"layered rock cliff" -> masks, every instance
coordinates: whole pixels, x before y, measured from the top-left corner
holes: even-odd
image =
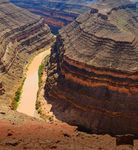
[[[104,1],[100,4],[94,5],[90,12],[87,13],[78,17],[74,22],[63,28],[57,38],[55,45],[53,46],[48,68],[48,76],[46,86],[46,97],[48,102],[52,104],[52,109],[57,117],[72,124],[78,125],[79,127],[87,129],[91,132],[96,133],[108,133],[113,134],[138,133],[138,10],[136,4],[128,1],[115,1],[117,2]]]
[[[49,27],[45,24],[44,19],[25,10],[15,6],[16,5],[10,4],[8,0],[1,0],[0,3],[0,100],[8,103],[9,105],[9,99],[13,98],[15,91],[18,87],[22,77],[23,77],[23,69],[27,64],[30,58],[42,48],[43,48],[49,44],[50,44],[53,39],[53,36],[50,31]]]
[[[75,1],[69,0],[29,0],[29,3],[28,0],[11,0],[11,2],[32,12],[40,15],[44,17],[45,18],[45,22],[50,26],[51,30],[55,33],[57,33],[59,29],[65,25],[66,25],[74,20],[80,14],[90,10],[90,4],[94,2],[94,0],[73,0]]]

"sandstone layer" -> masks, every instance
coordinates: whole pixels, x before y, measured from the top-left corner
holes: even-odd
[[[130,133],[134,134],[138,133],[138,11],[136,4],[138,4],[123,0],[121,1],[104,1],[92,7],[91,11],[78,17],[74,22],[63,28],[57,38],[55,45],[53,46],[48,69],[48,77],[46,85],[46,97],[49,103],[52,103],[52,109],[57,116],[59,118],[72,124],[78,125],[82,130],[84,128],[93,133],[100,133],[121,134]]]
[[[14,96],[14,94],[17,89],[18,88],[24,74],[24,72],[23,71],[29,61],[30,58],[35,54],[39,52],[39,50],[43,48],[52,42],[53,38],[53,36],[50,31],[49,27],[45,24],[44,19],[39,16],[33,14],[29,12],[10,3],[6,0],[1,0],[0,3],[0,102],[2,101],[3,104],[9,104],[9,100],[11,100]]]

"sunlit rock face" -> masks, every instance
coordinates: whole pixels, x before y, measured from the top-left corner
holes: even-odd
[[[52,105],[52,109],[58,118],[89,130],[90,132],[99,133],[121,134],[128,133],[138,133],[138,11],[135,3],[131,3],[127,1],[121,1],[121,3],[110,1],[110,3],[104,1],[104,3],[101,2],[93,7],[90,12],[80,16],[72,23],[62,29],[58,37],[54,46],[53,46],[50,60],[48,68],[48,77],[46,85],[46,96],[48,100]]]
[[[27,64],[29,58],[40,49],[52,42],[53,36],[50,31],[49,27],[45,24],[44,19],[39,16],[33,14],[10,3],[6,0],[0,0],[0,94],[2,97],[0,96],[0,100],[7,101],[8,103],[8,99],[12,97],[15,89],[17,89],[17,85],[23,76],[23,69]]]

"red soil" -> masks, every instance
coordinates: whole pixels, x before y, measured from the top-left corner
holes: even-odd
[[[59,150],[129,150],[133,149],[133,147],[125,145],[125,146],[116,147],[115,142],[115,138],[112,137],[108,135],[91,135],[84,133],[83,133],[76,131],[76,127],[69,126],[68,124],[64,123],[54,122],[56,123],[48,123],[40,121],[34,120],[25,121],[19,124],[19,123],[12,122],[4,120],[0,120],[0,150],[50,150],[54,149]],[[138,141],[135,141],[135,149],[138,148]]]

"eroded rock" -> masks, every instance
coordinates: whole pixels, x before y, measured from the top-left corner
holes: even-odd
[[[48,102],[52,104],[52,110],[59,119],[86,128],[92,133],[108,133],[113,134],[138,133],[138,75],[137,77],[138,69],[138,22],[137,17],[138,11],[135,3],[131,3],[127,1],[106,2],[95,5],[91,12],[81,15],[72,23],[61,30],[54,46],[53,47],[48,70],[48,77],[46,87],[46,95]],[[60,75],[55,78],[54,73]],[[54,70],[55,66],[58,66]]]

